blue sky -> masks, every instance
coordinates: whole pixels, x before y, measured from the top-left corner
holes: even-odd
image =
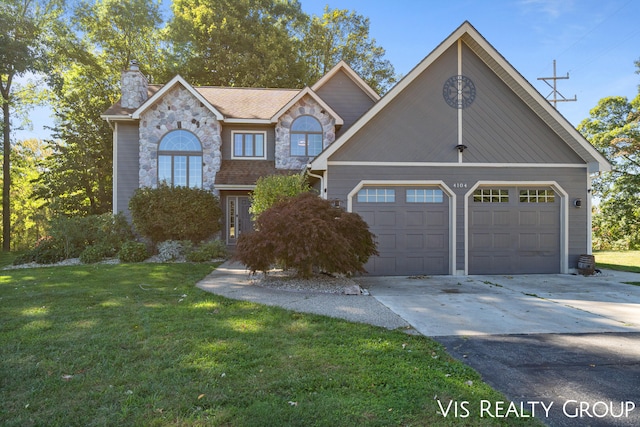
[[[537,78],[553,76],[553,60],[557,60],[557,76],[565,76],[569,73],[569,80],[558,80],[558,90],[567,98],[577,97],[577,101],[558,103],[558,110],[575,126],[586,117],[600,99],[609,96],[625,96],[631,99],[637,95],[640,79],[633,61],[640,60],[640,0],[487,0],[483,1],[463,0],[330,0],[301,0],[303,10],[309,14],[320,15],[327,4],[332,8],[353,10],[370,18],[370,34],[386,51],[386,57],[394,66],[397,73],[405,75],[461,24],[467,20],[528,80],[546,97],[552,90]],[[48,134],[37,125],[51,123],[46,108],[33,111],[34,131],[20,133],[17,138],[44,137]]]

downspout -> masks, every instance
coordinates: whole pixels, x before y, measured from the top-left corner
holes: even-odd
[[[323,176],[311,173],[311,164],[307,164],[306,168],[308,169],[306,171],[309,176],[314,177],[319,179],[320,183],[321,194],[321,198],[326,199],[326,190],[324,187],[324,180]]]

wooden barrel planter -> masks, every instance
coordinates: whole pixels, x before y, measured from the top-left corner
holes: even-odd
[[[595,272],[595,257],[592,255],[588,255],[584,254],[579,256],[578,265],[578,273],[585,276],[589,275],[593,275]]]

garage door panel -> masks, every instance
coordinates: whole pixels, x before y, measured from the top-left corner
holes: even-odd
[[[492,213],[492,221],[491,225],[496,226],[506,226],[512,224],[512,212],[504,210],[500,210]]]
[[[540,246],[539,239],[539,235],[535,233],[519,233],[519,241],[518,250],[537,250]]]
[[[448,226],[448,212],[437,211],[439,212],[426,212],[426,225],[429,227],[443,227]]]
[[[396,216],[396,211],[378,211],[375,215],[375,226],[386,227],[394,227],[397,225]]]
[[[413,249],[420,250],[424,249],[424,235],[422,234],[407,234],[406,237],[406,245],[407,249]]]
[[[397,246],[397,238],[395,234],[377,234],[377,238],[378,246],[391,248],[396,250]]]
[[[427,244],[426,246],[428,250],[434,250],[443,251],[448,249],[448,236],[443,234],[439,233],[437,234],[427,234],[426,239]]]
[[[492,234],[488,233],[472,233],[471,236],[470,249],[479,249],[488,247],[492,246],[492,242],[493,238]]]
[[[519,226],[539,226],[539,212],[527,211],[521,211],[519,214]]]
[[[471,226],[487,226],[492,225],[491,216],[491,212],[487,211],[480,210],[472,212],[471,217]]]
[[[493,242],[492,247],[495,249],[508,249],[512,247],[512,235],[509,233],[494,233],[492,237]]]
[[[405,223],[407,227],[423,227],[425,223],[425,218],[424,220],[425,215],[423,211],[407,211],[405,215]]]

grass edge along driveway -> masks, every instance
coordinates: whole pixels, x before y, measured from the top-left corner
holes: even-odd
[[[142,425],[149,426],[274,425],[334,426],[351,425],[537,425],[536,419],[479,418],[480,401],[503,401],[507,400],[483,382],[475,371],[450,357],[440,345],[430,339],[381,328],[219,297],[194,288],[194,284],[215,268],[207,264],[124,264],[45,268],[0,271],[0,416],[0,426]],[[446,409],[449,402],[468,402],[468,413],[441,415],[438,402]]]

